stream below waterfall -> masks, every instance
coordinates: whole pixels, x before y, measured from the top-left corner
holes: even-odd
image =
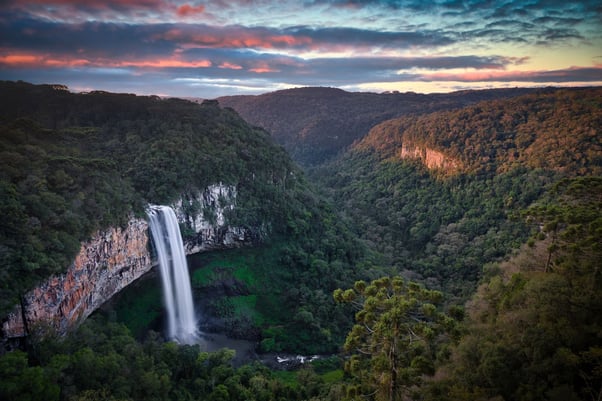
[[[158,269],[154,268],[147,273],[104,304],[96,313],[100,313],[112,320],[126,325],[138,340],[143,340],[150,329],[166,337],[166,319],[161,280]],[[236,350],[236,354],[232,362],[235,367],[258,360],[273,369],[290,369],[300,364],[295,355],[275,354],[257,354],[258,342],[253,340],[237,339],[230,338],[223,332],[213,332],[212,327],[208,327],[202,316],[203,309],[199,308],[197,315],[198,325],[207,331],[198,333],[198,343],[203,351],[213,352],[225,348]],[[193,295],[197,304],[207,303],[207,297],[212,295],[194,290]],[[197,302],[199,298],[205,298],[205,302]],[[277,362],[286,358],[289,361]]]
[[[153,268],[152,270],[124,289],[107,302],[96,312],[104,315],[110,320],[125,324],[139,341],[143,341],[150,329],[166,337],[166,322],[161,280],[158,269]],[[236,367],[255,361],[259,361],[274,370],[288,370],[296,368],[316,357],[281,353],[257,353],[258,341],[230,338],[223,332],[206,332],[198,333],[198,343],[203,351],[214,352],[224,348],[234,349],[236,353],[232,363]],[[202,316],[202,308],[199,308],[197,319],[199,324],[204,330],[211,329],[204,322]],[[197,291],[192,292],[196,303],[199,297],[206,297],[211,295]]]

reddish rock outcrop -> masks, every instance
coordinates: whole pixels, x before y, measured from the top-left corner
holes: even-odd
[[[113,228],[97,232],[90,241],[83,244],[78,254],[66,273],[51,277],[25,295],[22,304],[8,315],[2,326],[4,338],[20,337],[26,334],[27,329],[42,324],[48,325],[59,333],[64,333],[76,326],[107,300],[126,286],[151,269],[152,263],[148,245],[148,223],[141,219],[131,219],[125,228]],[[25,317],[27,325],[22,321]]]
[[[450,172],[454,172],[460,169],[460,163],[456,160],[445,155],[442,152],[425,147],[416,146],[405,143],[402,146],[400,153],[400,158],[409,158],[418,159],[422,161],[426,167],[432,170],[444,170]]]

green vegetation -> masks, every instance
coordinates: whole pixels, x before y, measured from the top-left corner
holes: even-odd
[[[461,302],[471,295],[479,278],[483,265],[502,258],[529,238],[529,228],[518,216],[518,212],[536,200],[554,180],[556,173],[520,168],[490,177],[459,176],[443,180],[434,178],[425,167],[414,161],[388,159],[380,161],[374,154],[358,151],[316,175],[330,189],[333,200],[356,228],[357,232],[369,245],[383,255],[382,264],[392,266],[393,272],[402,273],[411,279],[427,283],[430,288],[442,290],[453,302]]]
[[[251,322],[261,333],[263,351],[288,351],[309,354],[336,352],[352,324],[347,308],[336,305],[329,295],[336,287],[351,285],[344,272],[354,271],[351,263],[347,265],[346,259],[333,253],[333,246],[341,252],[351,252],[351,259],[358,249],[350,249],[355,241],[344,242],[346,235],[339,238],[324,226],[320,243],[276,240],[266,245],[251,249],[241,249],[207,253],[196,255],[191,259],[191,265],[196,268],[192,275],[193,286],[201,293],[207,291],[213,294],[214,303],[211,309],[215,316],[237,322],[231,326],[247,326]],[[305,247],[318,246],[310,255]],[[353,273],[364,276],[368,271]],[[224,284],[228,285],[228,291],[224,292]],[[215,289],[222,291],[215,295]]]
[[[368,283],[361,281],[356,282],[353,288],[345,291],[338,289],[333,293],[336,301],[357,305],[356,323],[347,337],[344,348],[353,355],[345,364],[345,368],[356,380],[357,386],[348,388],[348,393],[359,399],[369,397],[378,400],[400,401],[406,398],[411,388],[420,384],[424,375],[434,373],[434,362],[440,334],[453,331],[454,320],[437,310],[436,304],[440,303],[443,296],[440,292],[425,289],[414,283],[405,283],[401,277],[385,277]]]
[[[123,223],[132,214],[141,214],[146,202],[167,203],[216,182],[237,186],[237,204],[227,221],[267,234],[258,247],[207,253],[193,257],[195,291],[222,291],[208,302],[215,312],[243,334],[248,328],[260,341],[260,351],[338,355],[313,362],[294,372],[273,372],[258,363],[234,369],[230,350],[207,354],[198,347],[166,343],[151,331],[141,336],[142,327],[157,318],[159,293],[124,296],[124,308],[107,317],[95,316],[66,338],[32,335],[25,349],[0,356],[0,399],[90,400],[388,400],[441,401],[484,400],[598,400],[602,391],[602,213],[601,146],[602,89],[547,89],[509,100],[495,100],[460,109],[385,121],[337,159],[312,170],[310,177],[320,194],[264,131],[249,126],[233,112],[209,101],[201,105],[179,100],[98,93],[80,95],[22,83],[2,83],[0,117],[0,211],[4,217],[0,230],[1,310],[6,311],[37,281],[66,268],[82,241],[96,230]],[[458,164],[454,169],[428,168],[419,160],[400,157],[404,145],[433,150]],[[450,110],[454,101],[428,107]],[[115,321],[125,321],[141,342],[134,340],[129,329]],[[311,115],[311,107],[300,111],[300,117]],[[320,164],[325,155],[315,152]]]
[[[154,325],[160,318],[164,312],[163,297],[162,290],[157,276],[152,279],[144,279],[134,283],[126,290],[118,294],[111,301],[111,303],[116,303],[120,306],[110,313],[111,317],[124,324],[136,338],[144,338],[148,329]]]
[[[454,303],[463,302],[472,294],[486,264],[500,260],[527,240],[530,228],[519,216],[519,212],[541,197],[552,184],[561,178],[587,174],[600,175],[602,147],[599,141],[602,89],[580,89],[538,93],[504,101],[485,102],[456,111],[440,112],[417,117],[406,117],[385,122],[377,127],[339,159],[312,172],[312,178],[324,188],[346,218],[351,221],[362,239],[384,256],[383,266],[393,266],[393,271],[427,284],[431,288],[442,290]],[[403,145],[408,144],[438,150],[446,157],[461,161],[460,170],[427,169],[421,161],[399,157]]]
[[[4,400],[76,401],[91,400],[206,400],[241,401],[302,400],[329,393],[321,378],[309,367],[305,373],[272,372],[260,364],[250,364],[235,369],[229,363],[235,352],[227,349],[211,353],[203,352],[198,346],[179,346],[175,343],[165,342],[155,333],[151,332],[143,343],[136,341],[124,326],[103,320],[96,316],[83,324],[78,331],[63,339],[39,338],[31,343],[29,355],[19,350],[0,357],[0,398]]]
[[[470,104],[490,99],[505,99],[534,91],[522,88],[456,92],[447,94],[388,93],[348,92],[336,88],[318,87],[309,87],[283,90],[256,96],[230,96],[219,98],[220,104],[234,108],[245,120],[270,132],[278,143],[282,144],[296,162],[305,167],[317,166],[335,157],[355,141],[361,139],[376,124],[399,116],[424,114],[440,110],[457,109]]]
[[[390,120],[373,129],[355,148],[374,151],[383,159],[396,157],[403,145],[420,146],[441,151],[449,158],[461,162],[460,171],[473,175],[488,176],[513,170],[518,167],[556,171],[569,175],[602,174],[602,145],[599,138],[600,120],[602,116],[602,88],[590,89],[570,89],[540,92],[507,100],[493,100],[456,110]]]
[[[437,384],[437,400],[457,400],[490,399],[496,396],[516,400],[594,400],[599,398],[602,390],[602,290],[602,275],[599,267],[602,256],[602,213],[602,178],[585,178],[559,182],[545,200],[527,210],[528,219],[543,228],[535,232],[537,239],[509,261],[502,264],[479,288],[472,301],[466,325],[466,333],[454,350],[447,371],[448,377]]]
[[[316,194],[282,148],[274,144],[266,132],[248,125],[232,110],[220,108],[216,102],[205,102],[200,105],[183,100],[105,93],[74,94],[45,85],[2,82],[0,88],[0,211],[6,218],[0,228],[0,274],[2,278],[0,290],[0,312],[4,314],[19,302],[19,296],[49,275],[62,272],[70,265],[82,242],[97,230],[124,223],[133,214],[143,215],[145,204],[170,203],[217,182],[237,187],[236,208],[226,215],[229,224],[244,227],[271,238],[282,237],[285,244],[272,251],[276,260],[269,267],[282,272],[277,284],[266,291],[282,311],[283,320],[298,313],[299,303],[283,300],[289,293],[282,284],[297,275],[296,285],[311,297],[320,290],[324,299],[335,288],[347,282],[346,274],[362,256],[363,250],[334,215],[333,209]],[[306,307],[311,314],[320,307],[322,299],[313,301]],[[234,274],[244,280],[252,276],[241,267]],[[336,348],[334,339],[323,346],[330,349]],[[305,337],[323,328],[316,326]],[[294,347],[292,343],[281,347]]]

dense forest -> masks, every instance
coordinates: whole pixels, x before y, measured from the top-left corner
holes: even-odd
[[[231,335],[258,340],[258,351],[329,354],[291,371],[273,370],[260,363],[233,364],[233,351],[206,352],[200,347],[165,342],[160,333],[148,329],[149,310],[160,308],[160,295],[126,297],[125,308],[91,317],[76,331],[60,339],[42,331],[28,338],[24,348],[0,356],[0,399],[57,400],[530,400],[598,400],[602,392],[602,268],[602,90],[598,88],[472,92],[447,97],[438,105],[407,107],[387,106],[395,119],[348,122],[359,130],[339,144],[284,143],[301,162],[314,167],[303,172],[274,141],[265,130],[247,125],[234,111],[207,100],[201,105],[186,101],[99,92],[75,95],[60,87],[3,82],[0,149],[3,224],[0,236],[3,281],[2,306],[5,312],[26,289],[48,275],[65,269],[81,241],[99,228],[122,223],[129,216],[143,213],[146,202],[170,202],[188,192],[218,181],[237,186],[240,198],[229,221],[249,227],[267,223],[271,230],[257,247],[195,255],[201,267],[191,273],[195,292],[213,291],[225,282],[235,283],[237,290],[216,295],[208,304],[215,315],[227,323]],[[272,121],[273,127],[286,126],[287,118],[242,99],[255,121]],[[344,91],[307,89],[326,110],[338,110]],[[426,149],[454,162],[454,167],[429,167],[419,155]],[[303,157],[303,148],[316,145],[315,160]],[[315,103],[303,108],[303,95],[298,115],[310,116]],[[329,120],[347,120],[332,112]],[[301,90],[283,91],[292,98]],[[366,100],[366,115],[375,112]]]
[[[356,140],[360,139],[375,125],[395,117],[412,114],[416,115],[442,110],[457,109],[480,101],[513,97],[534,91],[532,89],[522,88],[470,91],[462,91],[446,94],[390,93],[348,92],[335,88],[317,87],[282,90],[257,96],[228,96],[217,99],[223,106],[232,107],[247,121],[263,128],[270,132],[278,143],[282,144],[296,162],[305,167],[315,166],[333,158]]]
[[[526,95],[509,100],[487,101],[455,111],[443,111],[422,116],[393,119],[378,125],[363,139],[352,146],[347,153],[335,161],[313,170],[312,175],[331,195],[343,214],[353,221],[357,233],[388,259],[384,264],[395,266],[396,273],[406,271],[408,277],[429,283],[431,287],[445,290],[448,294],[465,297],[471,294],[484,266],[503,257],[526,241],[531,228],[518,217],[519,212],[538,199],[553,183],[562,178],[589,175],[599,176],[602,172],[602,146],[600,136],[602,121],[602,91],[598,89],[576,89]],[[421,160],[402,156],[401,148],[406,145],[437,150],[446,158],[458,161],[459,168],[427,168]]]

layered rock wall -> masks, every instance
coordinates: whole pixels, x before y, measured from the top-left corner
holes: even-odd
[[[401,148],[400,155],[401,158],[407,158],[418,159],[422,161],[426,167],[432,170],[442,170],[454,172],[460,168],[460,163],[456,160],[447,156],[439,151],[422,146],[417,146],[410,144],[404,143]]]
[[[237,192],[234,186],[225,185],[221,183],[209,186],[202,191],[182,198],[175,206],[176,214],[179,221],[185,224],[189,231],[194,232],[195,236],[187,237],[185,241],[186,253],[191,254],[209,250],[232,248],[243,246],[260,241],[262,236],[259,229],[235,227],[226,223],[226,212],[235,208]]]
[[[2,337],[7,338],[23,337],[29,331],[42,323],[62,334],[75,327],[106,301],[152,268],[153,264],[150,250],[148,225],[147,220],[132,218],[125,228],[111,228],[98,232],[88,241],[84,243],[74,261],[64,274],[53,276],[26,294],[19,305],[2,321]],[[253,230],[247,228],[231,227],[227,224],[224,212],[235,207],[236,188],[220,184],[210,186],[192,197],[184,197],[173,206],[179,221],[195,232],[185,243],[186,251],[190,254],[208,250],[229,248],[247,245],[258,241],[257,235],[253,234]]]
[[[80,251],[66,273],[51,277],[43,283],[29,292],[23,297],[22,302],[4,321],[2,327],[4,338],[21,337],[37,325],[44,324],[62,333],[81,322],[108,299],[149,270],[152,266],[148,245],[148,225],[145,220],[131,219],[125,228],[113,228],[97,232],[90,241],[82,244]],[[22,321],[24,316],[26,324]]]

